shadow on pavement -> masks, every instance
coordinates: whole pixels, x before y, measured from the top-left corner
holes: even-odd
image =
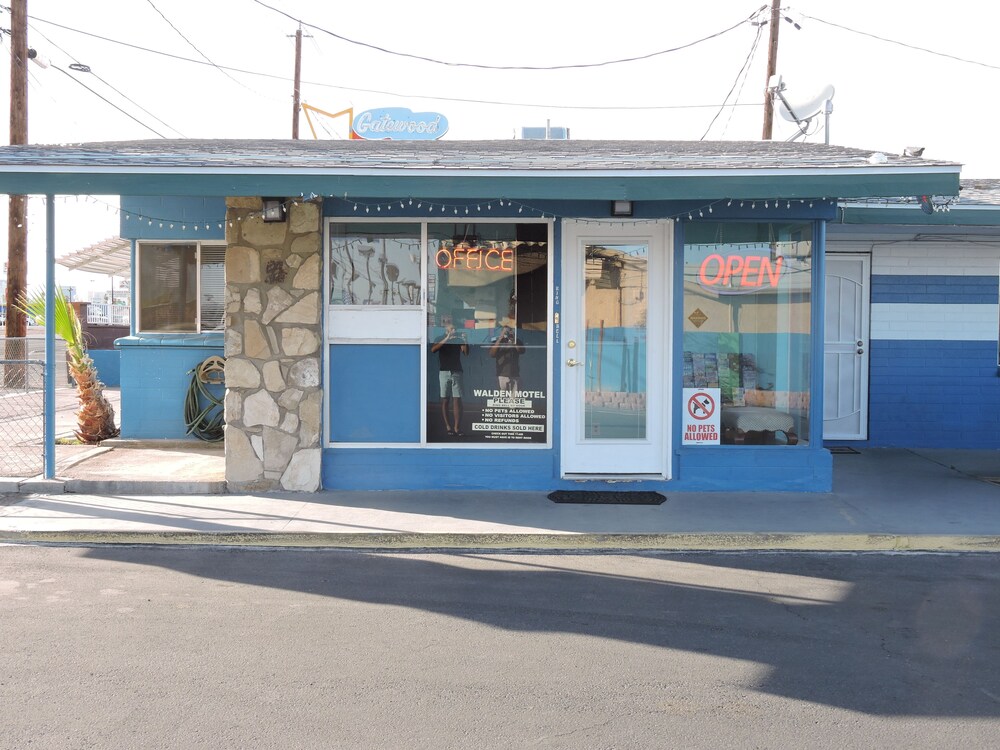
[[[608,556],[506,556],[498,554],[400,555],[328,551],[165,548],[125,549],[104,546],[86,551],[89,558],[153,566],[246,587],[266,587],[343,600],[412,609],[462,619],[513,632],[573,634],[663,649],[665,669],[672,649],[754,662],[767,668],[755,688],[764,693],[882,716],[997,717],[1000,713],[1000,575],[992,555],[633,555],[628,576],[609,574]]]

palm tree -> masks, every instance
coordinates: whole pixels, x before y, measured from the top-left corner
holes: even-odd
[[[66,342],[68,368],[76,384],[79,407],[77,414],[78,427],[75,433],[79,440],[88,444],[94,444],[119,435],[119,429],[115,424],[115,410],[104,394],[104,385],[98,378],[98,373],[93,361],[87,353],[80,322],[75,311],[61,290],[57,288],[54,301],[55,334]],[[36,290],[28,297],[22,297],[17,307],[37,323],[44,323],[45,313],[45,295],[43,290]]]

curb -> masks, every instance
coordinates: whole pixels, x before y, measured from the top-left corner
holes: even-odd
[[[832,552],[1000,552],[1000,536],[958,535],[719,533],[641,534],[479,534],[417,533],[375,534],[353,533],[206,532],[82,531],[9,531],[0,533],[0,544],[209,546],[389,550],[406,551],[450,550],[577,551],[763,551]]]
[[[62,481],[64,485],[63,492],[74,494],[111,495],[217,495],[227,494],[226,480],[190,481],[129,480],[93,480],[68,478]],[[31,490],[37,493],[45,491]],[[26,489],[21,493],[28,493]]]

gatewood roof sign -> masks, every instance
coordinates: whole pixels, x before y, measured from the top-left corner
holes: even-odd
[[[433,112],[415,113],[406,108],[389,107],[366,110],[355,117],[352,126],[354,133],[361,139],[381,140],[385,139],[402,140],[435,140],[440,138],[448,131],[448,120],[443,114]]]

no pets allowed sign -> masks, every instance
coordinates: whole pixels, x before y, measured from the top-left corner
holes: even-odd
[[[684,414],[682,445],[720,445],[720,401],[721,393],[719,388],[683,388]]]

